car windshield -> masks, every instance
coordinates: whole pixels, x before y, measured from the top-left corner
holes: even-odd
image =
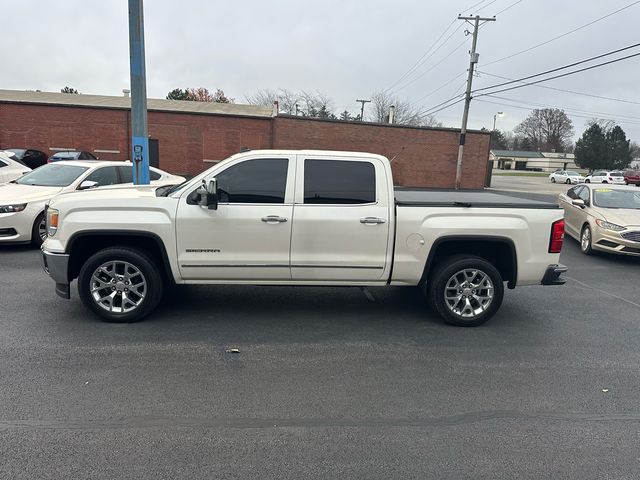
[[[75,159],[80,155],[76,152],[59,152],[52,156],[51,158],[58,159]]]
[[[73,182],[84,172],[89,168],[85,167],[71,165],[49,164],[41,167],[31,172],[16,180],[16,183],[23,185],[45,186],[52,187],[64,187],[69,185]]]
[[[565,173],[569,176],[579,176],[579,173],[572,171],[568,171]]]
[[[603,188],[599,188],[594,190],[593,194],[594,204],[599,207],[605,208],[624,209],[640,209],[640,192],[628,190],[619,190]]]
[[[12,149],[5,149],[5,151],[10,152],[11,152],[17,156],[18,157],[19,157],[23,156],[26,151],[25,149],[16,149],[10,148]]]

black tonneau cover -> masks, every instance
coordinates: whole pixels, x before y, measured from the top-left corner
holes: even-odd
[[[401,206],[414,207],[425,206],[434,207],[501,208],[540,209],[560,209],[559,205],[549,201],[519,197],[507,192],[485,191],[469,191],[414,189],[395,188],[395,197],[396,205]]]

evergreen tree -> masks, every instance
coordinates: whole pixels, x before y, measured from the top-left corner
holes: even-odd
[[[626,139],[626,135],[621,127],[617,125],[606,133],[607,158],[607,169],[624,169],[630,164],[631,160],[630,141]]]
[[[606,168],[607,150],[607,142],[605,134],[599,124],[593,123],[583,134],[580,139],[576,142],[575,151],[575,162],[582,168],[591,169]]]
[[[177,88],[168,93],[166,97],[166,99],[175,100],[193,100],[190,95],[187,89],[183,89]]]
[[[78,90],[75,89],[71,87],[65,86],[62,90],[61,88],[61,93],[79,94]]]

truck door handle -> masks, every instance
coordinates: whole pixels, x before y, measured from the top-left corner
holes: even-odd
[[[377,217],[367,217],[360,219],[360,223],[368,225],[372,225],[381,224],[385,223],[385,220],[382,219]]]
[[[283,223],[288,221],[289,220],[285,217],[281,217],[276,215],[271,215],[261,218],[262,223],[263,222],[272,224],[279,223]]]

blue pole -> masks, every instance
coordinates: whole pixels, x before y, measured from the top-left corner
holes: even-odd
[[[147,106],[145,60],[143,5],[143,0],[128,0],[129,10],[130,73],[131,85],[131,112],[132,144],[133,182],[137,185],[150,183],[149,166],[149,150],[147,116]]]

